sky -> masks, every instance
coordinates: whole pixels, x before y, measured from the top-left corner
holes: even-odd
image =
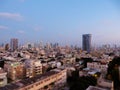
[[[0,0],[0,43],[5,43],[10,41],[10,38],[18,38],[20,43],[25,43],[30,42],[34,43],[35,42],[45,42],[43,43],[50,42],[54,43],[57,42],[66,45],[72,44],[73,45],[82,45],[82,34],[92,34],[92,45],[111,44],[120,44],[120,1],[118,0]]]

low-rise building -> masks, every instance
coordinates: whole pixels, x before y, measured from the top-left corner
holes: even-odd
[[[7,72],[5,72],[1,67],[0,70],[0,87],[2,87],[6,85],[7,83],[7,76],[6,78]]]
[[[13,61],[15,62],[7,61],[6,61],[4,65],[4,69],[7,73],[7,77],[12,80],[20,79],[24,77],[24,66],[21,62]]]
[[[101,75],[97,82],[98,86],[105,87],[106,88],[110,88],[110,90],[115,90],[113,88],[114,84],[113,86],[113,81],[109,80],[107,80],[105,79],[103,74],[101,74]]]
[[[0,90],[48,90],[46,89],[50,87],[48,86],[54,86],[50,88],[53,89],[51,88],[55,88],[58,87],[61,83],[65,83],[66,81],[66,69],[57,69],[53,70],[49,72],[39,75],[38,75],[34,77],[25,79],[17,82],[13,83],[10,84],[5,86],[6,87],[1,87]]]
[[[34,76],[34,61],[30,59],[28,59],[24,61],[24,65],[25,73],[25,77],[30,78]]]
[[[108,69],[107,64],[105,64],[98,62],[88,62],[87,64],[87,68],[97,69],[103,71],[107,71],[107,67]]]
[[[90,86],[85,90],[111,90],[107,88],[104,88],[96,86]]]
[[[35,60],[34,63],[34,69],[35,75],[42,74],[42,65],[40,61],[41,60]]]

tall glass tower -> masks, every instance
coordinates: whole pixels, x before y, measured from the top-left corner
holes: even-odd
[[[91,50],[91,34],[83,34],[82,39],[82,46],[83,50],[87,51],[89,54]]]

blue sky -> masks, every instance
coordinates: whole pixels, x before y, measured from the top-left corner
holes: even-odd
[[[18,38],[20,42],[20,43],[33,42],[38,42],[42,41],[46,43],[47,42],[56,42],[67,45],[70,44],[76,45],[81,45],[82,35],[82,34],[86,34],[88,33],[92,34],[92,44],[98,44],[96,45],[103,44],[119,44],[120,40],[120,1],[118,0],[0,0],[0,42],[9,42],[10,38]]]

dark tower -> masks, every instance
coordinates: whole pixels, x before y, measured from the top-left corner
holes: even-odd
[[[89,54],[91,50],[91,34],[84,34],[82,37],[82,44],[83,50],[87,51]]]

